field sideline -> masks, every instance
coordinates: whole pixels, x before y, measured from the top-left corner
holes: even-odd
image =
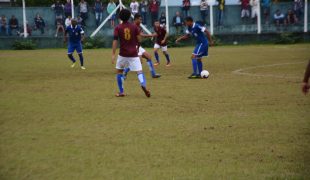
[[[192,47],[169,49],[173,65],[168,68],[163,64],[156,69],[163,76],[159,79],[151,79],[145,61],[143,66],[152,95],[150,99],[146,98],[140,88],[135,73],[130,73],[125,83],[125,91],[128,96],[124,98],[113,97],[117,90],[110,49],[84,50],[86,71],[82,71],[77,67],[71,70],[65,49],[38,50],[30,51],[0,51],[0,108],[0,179],[158,179],[310,179],[310,96],[302,95],[300,85],[307,62],[310,57],[310,44],[297,45],[265,45],[212,47],[209,52],[210,56],[205,62],[205,67],[211,74],[208,80],[188,80],[191,70],[190,58]],[[161,61],[165,61],[161,53]]]

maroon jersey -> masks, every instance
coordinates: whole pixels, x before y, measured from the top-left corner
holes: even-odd
[[[165,37],[167,32],[166,32],[165,28],[161,27],[157,28],[155,27],[154,29],[157,35],[156,42],[158,44],[161,46],[167,46],[167,43],[166,42],[162,44],[161,41],[164,40]]]
[[[141,25],[134,24],[137,26],[139,34],[143,33],[143,29],[139,26]],[[140,42],[138,42],[138,46],[141,46]]]
[[[136,25],[126,22],[127,23],[120,24],[115,28],[114,33],[114,40],[120,40],[120,51],[119,55],[125,57],[138,57],[138,49],[137,49],[139,42],[137,37],[140,33]]]

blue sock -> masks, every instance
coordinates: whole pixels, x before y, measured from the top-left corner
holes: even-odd
[[[128,73],[130,70],[130,68],[128,67],[124,69],[124,73],[127,74],[128,74]]]
[[[146,87],[146,80],[144,75],[143,72],[142,72],[138,73],[137,77],[138,75],[138,79],[139,81],[141,86]]]
[[[197,59],[192,59],[193,75],[194,74],[198,74],[197,71],[198,66],[197,63]]]
[[[171,63],[170,62],[170,59],[169,54],[165,54],[166,60],[167,60],[167,64]]]
[[[201,73],[203,68],[203,64],[201,60],[199,61],[197,61],[198,71],[199,75]]]
[[[148,59],[147,62],[148,65],[152,76],[155,76],[156,74],[152,61],[153,60]]]
[[[74,63],[75,61],[76,63],[76,61],[72,54],[68,54],[69,59]]]
[[[81,66],[85,65],[84,64],[83,54],[78,54],[79,56]]]
[[[121,74],[117,74],[116,77],[119,90],[119,93],[124,93],[123,84],[123,75]]]
[[[158,53],[156,52],[154,52],[154,54],[155,58],[158,63],[160,62]]]

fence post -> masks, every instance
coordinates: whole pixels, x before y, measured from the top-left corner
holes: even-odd
[[[305,6],[304,13],[304,31],[305,33],[308,32],[308,0],[305,0],[304,8]]]
[[[22,1],[23,7],[23,18],[24,32],[24,38],[27,38],[28,34],[27,29],[27,24],[26,20],[27,22],[26,15],[26,9],[25,0]]]
[[[74,17],[74,0],[71,0],[71,6],[72,16],[72,20]]]

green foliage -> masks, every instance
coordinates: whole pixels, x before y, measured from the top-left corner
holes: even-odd
[[[85,42],[84,47],[86,49],[92,49],[103,48],[105,45],[105,38],[102,36],[97,36],[93,38],[87,38]]]
[[[16,40],[12,46],[13,49],[16,50],[34,50],[36,48],[36,44],[31,40],[18,40],[17,42]]]
[[[221,41],[222,40],[218,37],[214,35],[213,34],[212,39],[214,43],[214,46],[217,46],[222,44]]]
[[[300,41],[301,41],[302,38],[300,37],[301,36],[293,33],[283,33],[279,35],[275,41],[276,44],[294,44]]]
[[[141,43],[141,46],[145,48],[152,48],[154,44],[153,40],[150,38],[144,38]]]
[[[176,39],[180,36],[174,35],[172,35],[168,37],[168,43],[167,41],[168,47],[182,47],[186,46],[186,42],[183,41],[183,42],[176,43],[176,41],[175,43]]]

